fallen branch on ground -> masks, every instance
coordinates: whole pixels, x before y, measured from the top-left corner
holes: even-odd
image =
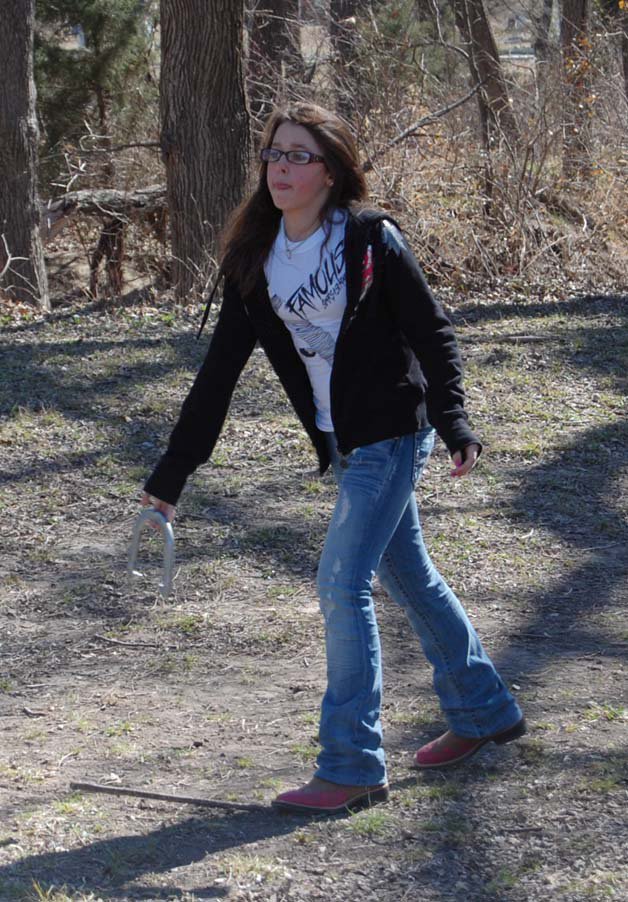
[[[56,235],[71,216],[80,213],[106,219],[111,217],[122,218],[131,218],[133,214],[161,213],[166,205],[166,187],[162,185],[154,185],[128,192],[112,189],[89,189],[69,192],[55,199],[51,199],[41,208],[41,229],[42,239],[45,243]]]
[[[100,784],[81,782],[70,782],[70,789],[81,791],[133,797],[206,807],[218,808],[228,810],[238,810],[269,813],[269,807],[262,805],[231,802],[194,797],[183,796],[139,790],[127,787],[116,787]]]
[[[93,638],[106,643],[124,647],[135,648],[161,648],[157,643],[139,642],[128,642],[116,639],[99,634],[95,634]]]
[[[44,244],[52,239],[77,215],[94,216],[104,221],[97,245],[90,259],[90,294],[95,298],[98,293],[98,268],[104,258],[111,291],[115,295],[121,295],[123,286],[122,264],[124,257],[124,239],[126,227],[131,220],[144,219],[157,239],[164,244],[167,212],[166,187],[161,184],[131,191],[124,191],[113,189],[91,189],[69,192],[55,199],[51,199],[42,207],[41,216],[40,235]]]

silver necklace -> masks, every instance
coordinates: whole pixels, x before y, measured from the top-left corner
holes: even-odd
[[[292,242],[292,246],[289,245],[289,241],[284,226],[284,242],[286,255],[291,261],[293,252],[297,251],[299,247],[305,243],[311,236],[307,236],[303,239],[296,242]]]

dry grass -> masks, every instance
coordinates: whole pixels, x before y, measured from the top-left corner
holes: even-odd
[[[469,106],[380,158],[369,178],[375,201],[398,216],[456,323],[466,365],[470,412],[487,448],[472,478],[455,484],[439,447],[420,488],[425,534],[434,559],[461,596],[507,683],[517,692],[530,722],[530,736],[502,750],[487,747],[471,764],[450,774],[414,774],[407,769],[415,748],[442,728],[428,669],[400,613],[377,594],[385,661],[385,729],[393,792],[389,805],[347,820],[324,821],[219,813],[202,816],[165,805],[70,793],[70,780],[90,779],[217,798],[262,801],[310,774],[325,670],[322,629],[312,580],[335,492],[330,480],[318,480],[311,450],[262,353],[256,351],[235,396],[232,411],[212,461],[191,479],[176,521],[177,569],[174,597],[165,603],[155,594],[161,551],[156,537],[143,548],[145,579],[128,585],[123,570],[141,482],[160,452],[182,398],[205,351],[193,338],[200,311],[174,307],[169,294],[155,289],[140,230],[128,245],[137,281],[124,299],[89,305],[81,294],[91,233],[66,235],[52,255],[57,308],[50,318],[0,301],[0,505],[4,513],[0,551],[0,631],[4,655],[0,677],[0,900],[69,902],[225,898],[279,902],[312,900],[525,902],[623,899],[628,893],[625,874],[626,580],[628,469],[626,418],[627,303],[623,294],[589,288],[625,284],[627,225],[615,118],[598,127],[599,170],[575,201],[588,221],[575,223],[519,189],[538,174],[500,152],[495,159],[497,190],[492,220],[482,211],[482,165]],[[372,153],[422,114],[444,104],[453,94],[426,90],[395,110],[381,90],[360,131],[363,149]],[[548,155],[540,179],[562,193],[556,156]],[[124,170],[157,182],[163,175],[155,163],[136,168]]]
[[[442,899],[513,900],[578,899],[622,898],[625,773],[625,608],[627,467],[625,360],[628,337],[625,298],[486,293],[473,297],[449,295],[467,365],[470,410],[487,446],[481,465],[469,481],[453,484],[442,448],[428,468],[420,493],[426,536],[436,562],[458,590],[504,676],[518,693],[531,723],[530,737],[499,752],[489,748],[470,765],[449,775],[410,776],[407,765],[417,744],[442,728],[423,658],[399,613],[377,596],[386,664],[385,729],[394,794],[390,805],[346,822],[219,814],[200,817],[161,805],[69,793],[70,780],[91,779],[225,799],[263,801],[310,773],[324,676],[322,630],[312,580],[334,494],[330,481],[318,482],[311,452],[262,354],[254,353],[213,462],[192,478],[177,519],[178,566],[175,597],[164,604],[155,594],[161,552],[156,541],[144,549],[146,579],[129,587],[124,578],[126,547],[142,478],[155,459],[204,349],[192,340],[197,311],[172,313],[169,302],[103,308],[71,305],[47,319],[7,325],[2,339],[0,502],[6,514],[0,558],[0,627],[10,650],[0,675],[0,899],[201,899],[209,892],[243,899]]]

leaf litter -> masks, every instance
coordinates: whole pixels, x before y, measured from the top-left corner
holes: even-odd
[[[206,346],[193,340],[198,311],[167,306],[69,304],[48,317],[4,316],[0,394],[0,500],[2,507],[0,626],[0,899],[98,900],[220,898],[278,900],[623,899],[626,895],[626,584],[628,435],[626,425],[627,298],[555,290],[540,298],[508,295],[505,289],[466,298],[446,297],[466,362],[470,412],[487,445],[477,472],[461,484],[449,480],[445,449],[438,448],[419,491],[428,548],[466,606],[500,671],[521,700],[531,727],[527,738],[498,750],[493,745],[453,772],[418,774],[408,768],[416,748],[443,728],[431,686],[431,674],[401,614],[376,590],[385,661],[384,725],[393,793],[389,804],[345,819],[285,818],[272,812],[208,811],[147,799],[104,797],[71,791],[70,782],[101,782],[155,792],[267,805],[279,790],[309,778],[316,752],[318,707],[324,687],[323,635],[314,587],[316,564],[335,496],[331,479],[318,480],[313,454],[261,351],[252,355],[212,461],[191,478],[176,519],[177,561],[174,596],[164,601],[157,593],[162,548],[156,535],[145,542],[145,578],[129,585],[125,575],[126,554],[142,482],[159,454]]]

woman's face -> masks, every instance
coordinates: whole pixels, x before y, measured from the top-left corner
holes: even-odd
[[[313,219],[317,216],[327,200],[333,180],[325,164],[321,162],[312,162],[304,165],[290,164],[283,155],[277,162],[267,163],[267,183],[275,206],[285,214],[298,213]],[[323,150],[307,128],[292,122],[284,122],[277,128],[270,146],[283,151],[303,150],[323,156]]]

